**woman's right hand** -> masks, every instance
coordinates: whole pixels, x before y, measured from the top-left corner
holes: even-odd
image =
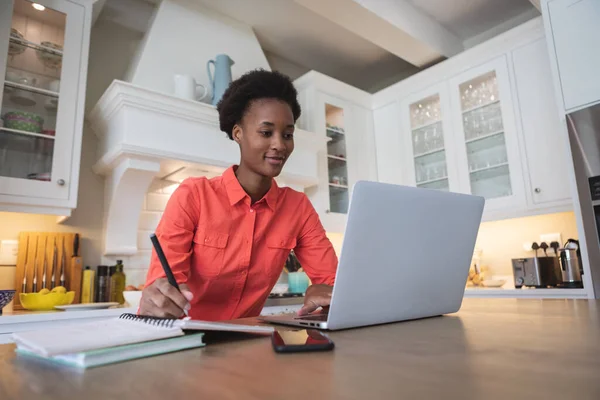
[[[189,302],[193,299],[193,295],[186,284],[180,284],[178,290],[170,284],[166,278],[158,278],[151,285],[147,286],[143,289],[139,312],[142,315],[152,316],[166,318],[179,318],[184,315],[184,310],[188,311],[191,307]]]

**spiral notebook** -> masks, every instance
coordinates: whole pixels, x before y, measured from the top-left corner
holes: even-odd
[[[193,320],[188,318],[182,319],[166,319],[128,314],[122,314],[121,317],[91,322],[79,323],[73,323],[64,327],[13,333],[12,337],[16,344],[18,349],[44,357],[83,352],[176,337],[185,335],[184,330],[203,331],[219,331],[242,332],[257,334],[271,334],[274,329],[270,326],[259,326],[230,323]]]

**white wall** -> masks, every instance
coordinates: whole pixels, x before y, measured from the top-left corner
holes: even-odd
[[[194,76],[197,82],[210,87],[205,65],[218,54],[225,53],[235,62],[232,68],[233,79],[237,78],[247,71],[258,68],[271,69],[251,27],[215,12],[191,0],[163,0],[158,9],[151,26],[145,36],[136,58],[127,74],[127,80],[137,85],[165,93],[172,93],[173,74],[188,74]]]
[[[107,88],[114,79],[122,79],[127,71],[134,54],[143,38],[143,33],[129,29],[107,19],[101,15],[91,32],[86,95],[86,112],[90,111]]]

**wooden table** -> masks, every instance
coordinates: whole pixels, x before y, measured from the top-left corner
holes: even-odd
[[[600,302],[583,300],[466,299],[460,312],[456,315],[330,333],[337,346],[333,352],[279,355],[273,352],[268,338],[228,340],[210,344],[205,348],[164,355],[80,372],[15,355],[13,345],[0,345],[0,400],[41,398],[54,400],[73,399],[284,399],[589,399],[600,400]]]

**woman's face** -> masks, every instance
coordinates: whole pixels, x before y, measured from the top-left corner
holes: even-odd
[[[233,139],[240,145],[241,153],[241,165],[262,176],[272,178],[279,175],[284,165],[294,148],[294,119],[290,106],[285,102],[275,99],[260,99],[252,101],[240,124],[233,127]]]

